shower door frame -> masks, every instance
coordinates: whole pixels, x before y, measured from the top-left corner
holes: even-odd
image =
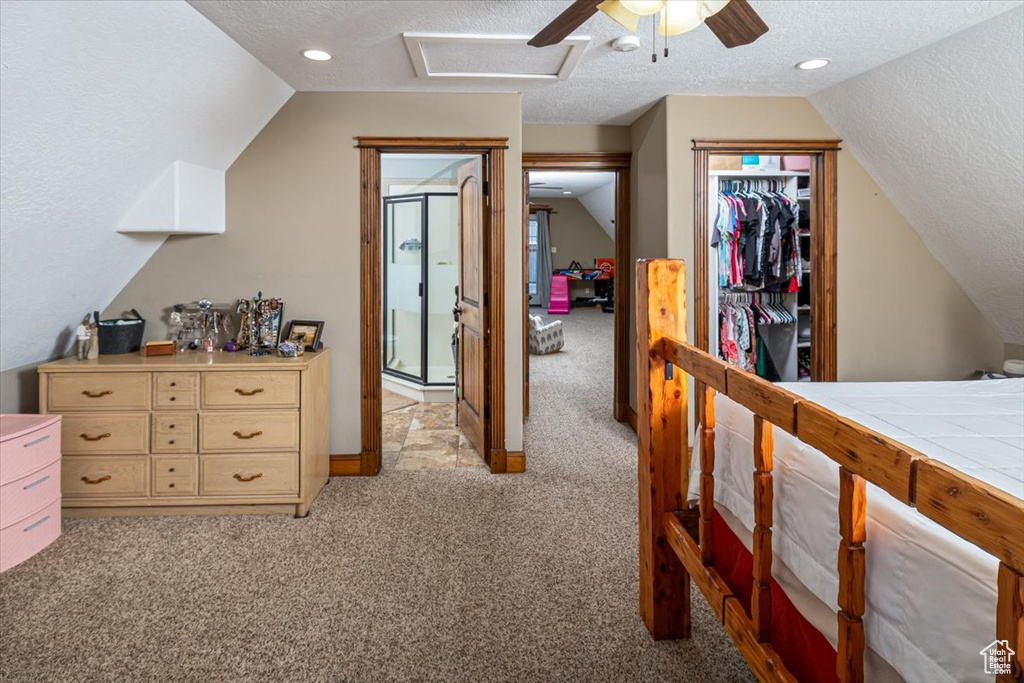
[[[382,253],[386,259],[389,245],[388,236],[388,214],[385,209],[389,202],[394,203],[411,202],[417,199],[422,199],[421,222],[421,265],[420,312],[420,328],[421,332],[420,345],[421,360],[420,365],[421,378],[410,374],[387,368],[387,275],[386,260],[382,259],[382,267],[384,278],[381,289],[382,303],[382,353],[383,371],[391,376],[415,382],[425,387],[440,387],[452,385],[456,382],[430,382],[428,367],[428,330],[429,264],[426,256],[429,250],[429,216],[430,196],[458,198],[458,192],[423,192],[382,197]]]

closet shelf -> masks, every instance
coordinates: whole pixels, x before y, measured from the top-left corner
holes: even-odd
[[[797,307],[798,312],[810,312],[811,308],[810,305],[801,305]]]
[[[809,348],[811,347],[811,343],[808,339],[808,341],[798,341],[796,345],[797,348]]]
[[[787,171],[747,171],[725,170],[709,170],[709,176],[749,178],[775,178],[806,177],[810,176],[809,172]]]

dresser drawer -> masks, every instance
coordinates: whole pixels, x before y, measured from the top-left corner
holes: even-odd
[[[197,449],[197,415],[193,413],[182,413],[165,412],[153,414],[151,449],[152,453],[195,453]]]
[[[0,484],[11,482],[39,469],[59,459],[61,455],[61,426],[59,420],[46,426],[0,443]]]
[[[61,501],[57,499],[28,517],[0,530],[0,573],[26,560],[50,544],[61,535]]]
[[[48,385],[48,412],[63,413],[71,411],[144,410],[150,407],[150,373],[50,373]]]
[[[62,461],[62,490],[65,498],[143,497],[147,495],[149,478],[148,474],[149,456],[79,456],[66,458]]]
[[[152,456],[152,495],[157,496],[194,496],[198,494],[198,456]]]
[[[207,455],[200,456],[201,476],[201,495],[255,496],[266,495],[298,495],[298,453],[283,454]]]
[[[0,529],[4,528],[51,502],[60,498],[61,494],[60,459],[41,469],[0,487]]]
[[[201,395],[201,404],[204,409],[236,408],[256,408],[299,407],[299,373],[292,371],[266,371],[264,372],[211,372],[203,373]]]
[[[153,403],[154,409],[165,410],[194,410],[198,407],[197,394],[198,382],[197,373],[154,373],[154,390]]]
[[[199,442],[201,452],[221,452],[284,451],[299,450],[299,415],[297,411],[240,411],[238,412],[210,412],[200,414]]]
[[[65,455],[98,453],[107,454],[144,454],[149,452],[149,413],[97,414],[86,414],[68,414],[63,417],[61,425],[63,451]]]

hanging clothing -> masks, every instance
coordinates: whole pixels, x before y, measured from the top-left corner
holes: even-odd
[[[771,180],[723,181],[717,199],[717,210],[711,244],[717,249],[719,270],[719,286],[730,289],[795,292],[799,290],[801,279],[801,262],[799,232],[799,203],[781,192],[781,183]]]

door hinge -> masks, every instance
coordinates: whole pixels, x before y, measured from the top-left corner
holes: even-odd
[[[483,295],[483,304],[485,307],[489,306],[489,294],[485,292]]]
[[[489,181],[484,180],[486,181],[483,181],[483,192],[484,196],[489,197]]]
[[[484,415],[485,419],[490,419],[490,408],[488,404],[484,409]]]

